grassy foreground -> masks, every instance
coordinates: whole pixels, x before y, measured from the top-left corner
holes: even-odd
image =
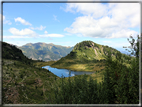
[[[61,79],[49,71],[40,67],[36,67],[32,65],[27,64],[27,65],[22,63],[22,62],[14,60],[9,60],[3,59],[2,67],[3,71],[3,77],[2,95],[3,93],[2,99],[2,103],[5,104],[44,104],[51,103],[47,100],[49,99],[48,97],[49,93],[53,93],[51,89],[54,83],[59,79]]]
[[[54,89],[56,84],[57,86],[61,83],[62,79],[49,71],[45,69],[40,68],[48,64],[49,65],[54,62],[36,62],[32,65],[27,64],[27,65],[22,63],[22,62],[14,60],[11,60],[3,59],[3,67],[2,65],[3,73],[3,86],[2,90],[3,94],[2,101],[3,104],[50,104],[52,100],[48,100],[54,98],[54,91],[51,89]],[[96,79],[101,82],[101,71],[100,73],[98,72],[99,73],[88,75],[87,74],[88,81],[90,76],[94,77],[94,79]],[[84,75],[79,75],[81,76],[69,77],[73,80],[76,77],[81,77]],[[68,76],[67,78],[62,78],[66,81],[68,80]],[[49,95],[50,93],[50,97]]]
[[[70,60],[69,62],[71,63],[66,63],[65,61],[62,65],[62,63],[55,65],[53,64],[57,62],[58,61],[54,61],[42,62],[37,62],[36,61],[35,66],[41,67],[46,66],[50,66],[55,68],[59,68],[68,69],[74,71],[87,71],[91,72],[103,70],[105,67],[105,63],[102,61],[96,63],[92,62],[84,63],[74,63],[74,61]]]
[[[87,71],[91,72],[98,71],[102,69],[104,69],[104,67],[102,63],[94,63],[96,64],[92,63],[87,64],[83,63],[85,64],[81,63],[83,64],[73,64],[65,66],[66,65],[62,66],[62,64],[58,65],[51,65],[51,67],[59,68],[68,69],[74,71]]]

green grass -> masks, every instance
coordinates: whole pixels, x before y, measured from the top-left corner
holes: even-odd
[[[62,68],[71,70],[76,71],[90,71],[88,72],[104,69],[105,65],[106,64],[102,61],[99,61],[94,63],[93,61],[86,61],[88,60],[84,61],[81,62],[81,60],[77,60],[67,59],[64,60],[64,58],[59,61],[61,62],[58,62],[58,61],[50,65],[52,67],[58,68]],[[97,66],[98,65],[100,66]]]
[[[48,101],[48,94],[52,92],[51,88],[51,84],[52,86],[54,82],[58,81],[59,77],[58,77],[49,71],[48,70],[33,66],[29,65],[26,65],[19,61],[11,60],[7,60],[3,59],[4,64],[3,65],[3,98],[2,103],[5,104],[9,103],[14,104],[34,104],[51,103],[49,102]],[[56,77],[56,81],[55,79]],[[9,91],[10,90],[12,91]]]
[[[49,65],[49,66],[56,62],[57,61],[49,61],[47,62],[36,62],[35,61],[34,66],[41,67]]]

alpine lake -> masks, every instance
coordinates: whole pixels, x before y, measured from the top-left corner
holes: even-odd
[[[64,77],[69,77],[69,73],[70,75],[70,77],[78,75],[81,75],[86,74],[86,75],[90,74],[95,73],[95,71],[93,72],[79,71],[72,71],[67,69],[63,69],[53,68],[49,66],[43,66],[42,68],[48,69],[48,70],[56,75],[61,78]]]

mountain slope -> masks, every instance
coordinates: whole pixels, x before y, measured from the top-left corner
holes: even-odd
[[[3,42],[2,43],[2,58],[4,59],[8,59],[21,61],[25,63],[29,63],[33,60],[28,59],[22,52],[20,49],[16,48],[16,46],[8,44],[9,43]]]
[[[23,47],[19,47],[19,49],[21,49],[25,56],[28,56],[26,57],[31,58],[35,60],[42,60],[46,61],[53,60],[57,60],[61,58],[62,57],[66,56],[73,48],[74,47],[66,47],[58,45],[50,44],[42,43],[38,42],[40,43],[33,43],[35,44],[29,43],[28,44],[21,46]]]
[[[20,50],[13,45],[7,44],[9,43],[2,42],[2,84],[2,104],[43,104],[52,102],[48,100],[49,94],[50,93],[52,93],[51,86],[52,88],[51,84],[53,85],[56,81],[57,80],[58,82],[59,77],[58,77],[49,71],[40,67],[36,67],[35,64],[37,62],[30,59],[29,59],[25,56],[24,55],[21,50]]]
[[[104,67],[106,57],[110,49],[112,53],[112,58],[115,59],[117,55],[117,51],[118,53],[119,51],[115,49],[110,47],[97,44],[91,41],[84,41],[79,43],[78,43],[75,45],[73,50],[66,56],[62,58],[58,61],[51,65],[52,67],[63,68],[74,70],[80,71],[84,70],[85,71],[91,71],[103,69],[103,65]],[[127,57],[128,56],[123,54],[123,56]],[[101,67],[97,67],[97,65],[99,66]],[[94,65],[97,64],[96,66]]]

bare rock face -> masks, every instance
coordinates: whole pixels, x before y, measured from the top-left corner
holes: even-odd
[[[92,41],[92,45],[89,46],[94,47],[94,43]]]

